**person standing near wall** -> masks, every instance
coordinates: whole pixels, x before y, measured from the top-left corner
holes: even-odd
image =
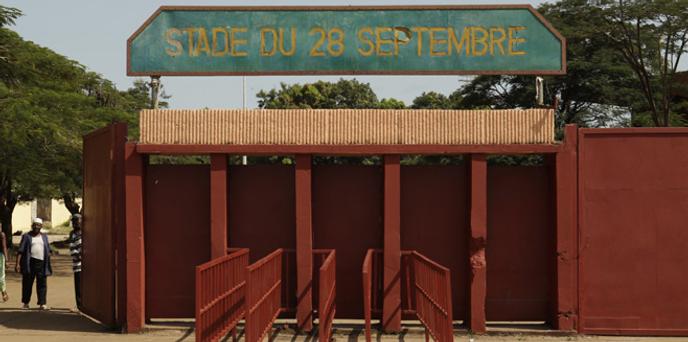
[[[29,309],[29,304],[31,297],[34,280],[36,280],[36,287],[39,309],[44,310],[49,310],[46,304],[47,288],[47,277],[52,274],[52,270],[50,260],[50,248],[47,236],[41,233],[42,225],[42,220],[36,217],[33,222],[31,231],[23,235],[17,252],[17,256],[15,266],[15,271],[22,273],[22,297],[23,309]]]
[[[2,297],[2,301],[7,302],[9,298],[6,289],[6,283],[5,279],[6,269],[8,257],[7,246],[7,242],[5,234],[2,231],[2,224],[0,224],[0,285],[0,293]]]
[[[81,306],[81,261],[82,235],[81,226],[82,218],[80,214],[73,214],[71,221],[73,229],[69,235],[69,242],[70,254],[72,257],[72,261],[74,276],[74,283],[76,304],[77,306],[74,311],[78,311]]]

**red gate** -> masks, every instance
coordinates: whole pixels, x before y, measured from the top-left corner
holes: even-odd
[[[336,310],[335,297],[336,299],[336,254],[334,250],[331,250],[319,269],[319,287],[318,291],[319,295],[319,308],[318,312],[319,322],[319,340],[322,342],[326,342],[331,339],[332,325]]]
[[[114,326],[121,317],[117,317],[115,300],[117,287],[116,280],[123,284],[126,276],[124,269],[124,246],[122,235],[124,231],[124,204],[123,200],[124,182],[123,166],[127,129],[125,124],[114,124],[85,135],[83,139],[83,209],[84,213],[83,230],[82,306],[80,310],[108,326]],[[118,298],[122,307],[124,298],[121,292]],[[117,268],[118,260],[121,267]]]
[[[426,332],[436,340],[441,342],[453,340],[451,286],[449,269],[434,262],[416,251],[402,251],[401,281],[403,285],[402,310],[405,316],[416,316],[426,328]],[[366,341],[371,342],[371,322],[373,313],[380,313],[382,293],[382,250],[368,249],[362,266],[363,290],[363,295]]]
[[[625,128],[621,129],[579,129],[579,236],[580,240],[579,275],[580,332],[590,334],[677,336],[688,336],[688,274],[688,232],[686,225],[688,218],[688,130],[684,128]]]
[[[415,251],[412,254],[412,260],[414,277],[413,282],[413,292],[415,292],[416,306],[416,312],[418,319],[422,322],[426,329],[426,340],[428,333],[438,342],[453,341],[452,308],[450,274],[450,270],[436,263],[419,253]]]
[[[234,330],[239,321],[244,317],[246,310],[245,294],[246,290],[246,279],[249,256],[249,249],[242,249],[229,255],[215,259],[209,262],[196,267],[195,335],[197,341],[218,341],[229,332]]]
[[[246,317],[246,323],[245,334],[247,342],[256,342],[261,341],[270,330],[274,321],[281,312],[281,294],[283,258],[283,249],[278,249],[247,267],[248,279],[248,311]]]

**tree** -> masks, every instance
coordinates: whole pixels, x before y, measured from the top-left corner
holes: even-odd
[[[5,42],[4,36],[0,32],[0,81],[7,83],[12,82],[12,70],[8,62],[9,49]],[[0,5],[0,29],[14,24],[16,19],[23,14],[18,9],[7,7]]]
[[[424,92],[419,96],[414,99],[412,104],[409,108],[418,109],[456,109],[461,107],[462,95],[460,91],[455,91],[448,97],[440,93],[432,91],[428,92]]]
[[[267,109],[312,108],[316,109],[357,108],[361,109],[368,108],[377,108],[379,104],[377,97],[368,83],[361,83],[355,79],[351,80],[340,79],[337,83],[322,81],[318,81],[314,83],[301,85],[301,84],[288,85],[282,82],[279,90],[273,89],[267,92],[262,90],[257,94],[259,107]]]
[[[379,102],[377,108],[382,109],[403,109],[407,107],[403,101],[392,98],[387,99],[386,97]]]
[[[0,28],[1,41],[8,47],[6,61],[11,71],[11,77],[3,77],[0,83],[0,171],[0,220],[7,235],[12,233],[12,213],[17,203],[39,197],[48,198],[63,198],[68,209],[74,213],[80,209],[73,200],[81,194],[82,180],[81,155],[82,135],[114,121],[129,122],[136,136],[137,112],[150,104],[146,96],[141,96],[141,84],[127,91],[118,91],[111,82],[92,72],[87,71],[85,67],[50,50],[25,41],[14,32],[5,28]]]
[[[688,46],[688,0],[605,0],[598,6],[596,14],[604,20],[604,25],[596,26],[597,32],[605,36],[614,48],[620,52],[627,65],[632,69],[637,78],[645,103],[643,114],[648,114],[654,126],[670,126],[680,118],[674,110],[678,107],[674,102],[674,97],[680,84],[676,76],[680,62]]]
[[[617,50],[610,46],[606,37],[596,33],[597,27],[604,24],[595,7],[590,5],[587,0],[565,0],[554,3],[545,3],[538,9],[567,39],[567,74],[562,76],[553,76],[545,77],[545,92],[548,99],[556,96],[559,100],[556,112],[557,126],[559,133],[565,124],[574,123],[586,127],[599,127],[614,124],[630,124],[623,121],[623,114],[638,112],[637,100],[641,96],[636,88],[633,72],[626,64]],[[461,106],[465,108],[531,108],[536,106],[534,76],[479,76],[460,88],[463,99]]]

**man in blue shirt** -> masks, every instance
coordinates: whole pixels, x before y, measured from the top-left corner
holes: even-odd
[[[17,258],[15,266],[15,271],[22,273],[22,297],[23,309],[29,309],[29,304],[31,297],[34,280],[36,280],[36,288],[37,292],[39,309],[44,310],[49,310],[46,304],[47,288],[47,276],[52,275],[52,270],[50,260],[50,246],[46,235],[41,233],[42,225],[42,219],[36,218],[33,222],[31,231],[23,235],[17,253]]]

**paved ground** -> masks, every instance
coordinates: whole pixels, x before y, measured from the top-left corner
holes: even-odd
[[[7,275],[8,281],[8,290],[11,297],[9,302],[0,304],[0,341],[25,342],[35,341],[46,342],[135,341],[194,341],[193,332],[190,328],[190,324],[161,324],[147,328],[147,333],[135,335],[122,335],[104,330],[100,325],[84,316],[69,311],[74,307],[73,284],[70,261],[67,255],[58,255],[53,258],[55,275],[48,279],[48,303],[52,310],[48,312],[40,312],[35,309],[36,297],[32,298],[32,309],[27,311],[20,310],[21,277],[10,270]],[[544,336],[529,333],[493,336],[479,336],[457,335],[455,341],[479,341],[483,342],[502,341],[588,341],[592,342],[613,341],[635,342],[656,341],[688,341],[688,338],[648,338],[614,337],[556,336]],[[415,330],[398,335],[375,336],[376,341],[424,341],[423,335],[419,334],[420,330]],[[352,330],[345,327],[334,337],[338,341],[364,341],[364,336],[360,330]],[[295,336],[285,332],[272,337],[276,341],[303,341],[310,342],[314,338],[303,336]],[[13,259],[8,268],[13,269]]]

